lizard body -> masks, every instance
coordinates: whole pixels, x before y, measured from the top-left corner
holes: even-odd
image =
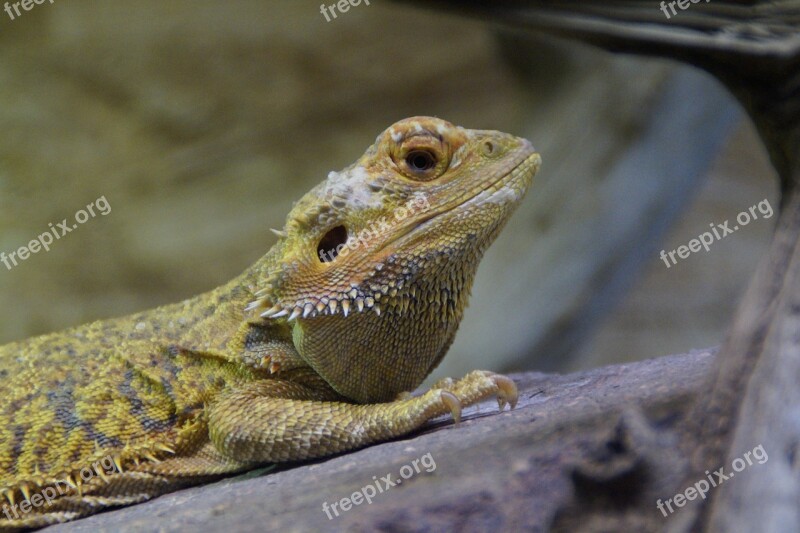
[[[406,434],[433,417],[450,413],[458,420],[461,407],[495,395],[501,407],[516,402],[516,388],[509,378],[478,370],[459,380],[443,379],[419,397],[409,395],[440,362],[454,338],[479,261],[529,187],[541,160],[526,140],[493,131],[467,130],[435,118],[415,117],[394,124],[349,168],[332,174],[295,204],[276,243],[263,258],[227,285],[186,301],[117,319],[104,320],[0,347],[0,496],[0,530],[40,526],[70,520],[110,506],[139,502],[176,488],[267,463],[326,456]]]

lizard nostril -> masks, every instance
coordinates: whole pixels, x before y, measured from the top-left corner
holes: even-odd
[[[338,255],[341,249],[340,246],[344,245],[348,239],[347,228],[342,224],[331,229],[323,236],[318,245],[317,249],[319,258],[321,262],[325,263],[333,261]]]

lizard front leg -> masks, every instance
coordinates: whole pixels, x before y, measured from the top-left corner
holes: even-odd
[[[356,404],[326,399],[336,394],[332,389],[322,390],[282,380],[266,380],[250,383],[219,398],[209,409],[209,431],[212,442],[224,454],[238,461],[257,462],[276,462],[300,460],[330,455],[407,434],[432,418],[449,413],[458,421],[462,408],[494,395],[502,409],[507,403],[514,407],[517,399],[516,385],[509,378],[486,371],[474,371],[458,381],[443,380],[421,396],[404,398],[392,402],[373,404]]]

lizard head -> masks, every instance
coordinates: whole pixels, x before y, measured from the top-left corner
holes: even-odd
[[[541,161],[527,140],[495,131],[469,130],[432,117],[414,117],[397,122],[382,133],[360,159],[342,171],[333,173],[296,203],[290,213],[278,244],[265,259],[258,298],[247,310],[268,321],[288,321],[292,326],[294,344],[300,356],[340,393],[357,401],[380,401],[393,398],[397,393],[415,388],[438,364],[452,341],[466,305],[472,281],[481,258],[527,190]]]

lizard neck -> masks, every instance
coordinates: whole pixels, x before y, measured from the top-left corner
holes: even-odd
[[[324,315],[306,319],[298,318],[293,323],[293,342],[301,357],[339,393],[358,402],[365,403],[388,401],[396,398],[399,393],[415,390],[439,363],[452,343],[466,306],[477,262],[443,257],[441,268],[428,270],[425,275],[411,280],[399,290],[377,291],[371,295],[377,300],[372,308],[365,307],[362,312],[355,312],[346,317],[342,314]]]

